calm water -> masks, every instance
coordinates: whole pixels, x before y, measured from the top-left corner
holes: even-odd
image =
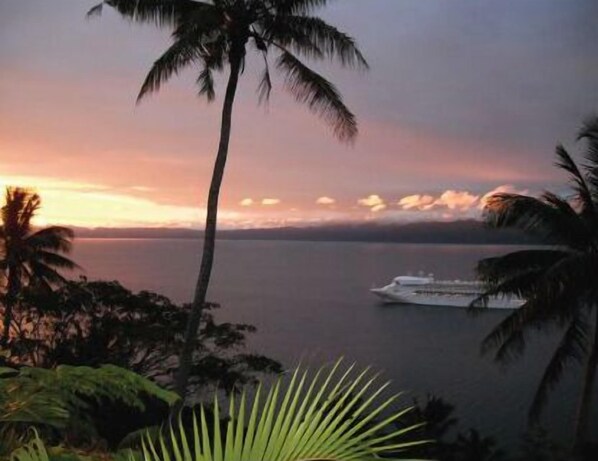
[[[502,246],[422,245],[253,241],[220,241],[209,299],[223,305],[217,316],[221,320],[252,323],[258,327],[258,332],[250,343],[251,348],[293,366],[299,358],[307,356],[319,361],[343,356],[385,371],[385,376],[393,381],[394,389],[408,391],[407,400],[430,393],[440,396],[454,404],[463,429],[473,426],[510,446],[525,427],[526,412],[554,341],[546,337],[532,338],[524,358],[503,371],[490,358],[479,356],[479,343],[484,336],[506,313],[489,312],[473,318],[460,309],[407,306],[382,307],[367,291],[371,286],[384,284],[396,275],[421,271],[434,273],[437,278],[469,278],[477,259],[511,250]],[[119,280],[132,290],[147,289],[161,293],[181,302],[190,300],[198,264],[199,243],[191,240],[108,240],[82,239],[77,242],[74,257],[91,279]],[[546,413],[545,425],[561,436],[570,428],[575,406],[576,381],[568,378],[556,391]]]

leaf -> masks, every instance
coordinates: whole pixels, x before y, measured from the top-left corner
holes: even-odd
[[[169,437],[168,441],[172,446],[176,461],[292,461],[325,459],[343,461],[374,458],[391,455],[402,449],[427,442],[404,440],[404,436],[417,429],[419,425],[388,431],[391,425],[410,410],[392,411],[379,422],[374,422],[374,418],[390,407],[396,396],[386,400],[378,406],[370,407],[379,394],[387,386],[375,387],[377,377],[366,378],[369,370],[355,373],[352,365],[339,374],[342,364],[339,360],[331,369],[319,369],[311,379],[311,384],[306,392],[307,373],[297,368],[288,385],[278,380],[266,391],[265,403],[261,404],[261,387],[254,395],[251,415],[245,419],[245,399],[247,394],[243,391],[240,404],[230,401],[226,431],[221,433],[219,416],[222,412],[217,399],[213,402],[213,417],[209,421],[205,408],[200,406],[200,424],[193,423],[193,451],[186,437]],[[156,443],[150,436],[145,439],[144,461],[171,461],[170,455],[164,451],[166,440],[163,435],[160,441]],[[369,394],[366,405],[357,405],[357,400]],[[181,426],[178,432],[184,433]]]

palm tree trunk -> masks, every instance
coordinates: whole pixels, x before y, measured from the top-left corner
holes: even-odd
[[[12,322],[12,314],[13,302],[10,296],[7,295],[5,303],[4,317],[3,322],[3,332],[1,342],[1,347],[6,347],[8,343],[9,337],[10,325]]]
[[[596,313],[596,318],[594,324],[594,336],[592,344],[591,342],[590,354],[588,358],[584,372],[584,378],[576,421],[575,434],[573,448],[575,453],[580,453],[584,445],[587,441],[590,412],[592,401],[595,379],[596,371],[598,364],[598,306],[594,306]]]
[[[0,345],[5,348],[8,344],[11,324],[13,319],[13,307],[14,307],[18,292],[20,290],[19,275],[14,268],[9,268],[8,273],[8,277],[7,290],[5,300],[5,306],[3,324],[3,333]]]
[[[223,106],[221,126],[220,141],[209,191],[202,257],[199,275],[196,284],[193,301],[187,324],[183,347],[179,359],[179,366],[175,380],[175,390],[182,398],[180,404],[182,405],[186,393],[192,361],[193,351],[195,347],[201,318],[205,303],[212,270],[214,256],[219,195],[226,163],[232,124],[232,117],[233,105],[241,68],[242,54],[231,52],[230,65],[230,74]]]

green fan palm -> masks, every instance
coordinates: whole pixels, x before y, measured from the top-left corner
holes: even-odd
[[[6,188],[6,202],[1,211],[0,239],[1,251],[0,267],[5,279],[3,336],[2,341],[3,346],[8,343],[13,314],[13,309],[24,286],[33,285],[49,289],[66,281],[59,271],[64,269],[69,270],[76,268],[76,264],[63,255],[70,252],[74,234],[70,228],[54,226],[34,230],[32,220],[42,204],[39,195],[22,188]]]
[[[543,375],[530,410],[531,421],[537,419],[550,392],[560,380],[569,364],[579,362],[584,363],[583,386],[577,415],[574,446],[579,447],[587,437],[589,417],[598,359],[598,285],[595,278],[598,273],[598,118],[592,118],[582,129],[579,137],[586,142],[585,163],[579,166],[563,146],[557,146],[557,166],[568,173],[574,193],[568,200],[547,191],[540,198],[515,194],[497,194],[489,200],[486,210],[487,221],[493,226],[518,228],[543,240],[549,247],[518,251],[499,257],[482,260],[478,266],[478,274],[490,286],[482,301],[493,295],[517,296],[526,300],[524,305],[501,322],[483,342],[483,351],[495,349],[497,361],[506,362],[520,355],[524,349],[529,331],[555,326],[563,330],[563,335]]]
[[[329,81],[302,62],[301,58],[335,60],[343,66],[367,68],[367,63],[352,38],[313,14],[316,9],[326,6],[328,0],[106,0],[91,10],[90,14],[100,13],[104,4],[112,7],[125,17],[137,22],[147,22],[172,28],[173,43],[154,64],[141,88],[139,99],[160,89],[161,85],[183,68],[192,66],[197,69],[199,94],[211,101],[215,98],[214,73],[230,69],[223,106],[219,145],[209,190],[202,259],[187,329],[185,345],[180,355],[180,364],[176,379],[176,389],[183,397],[186,392],[193,348],[210,279],[214,255],[219,195],[226,164],[232,125],[233,105],[240,76],[243,72],[247,51],[254,51],[263,57],[264,69],[258,89],[260,100],[268,99],[272,86],[270,59],[275,56],[275,67],[285,78],[285,86],[298,102],[305,103],[311,111],[319,115],[331,126],[334,133],[341,141],[351,141],[357,136],[357,125],[355,117],[345,104],[337,88]]]
[[[422,424],[396,429],[395,423],[410,410],[394,411],[390,409],[397,396],[376,402],[389,383],[377,385],[377,376],[370,376],[367,369],[356,373],[353,366],[343,369],[340,361],[328,370],[322,368],[311,378],[307,372],[297,368],[287,385],[277,380],[266,393],[260,386],[252,399],[251,410],[247,404],[249,396],[243,391],[238,402],[231,395],[225,426],[221,426],[220,417],[224,415],[216,397],[211,410],[213,416],[211,420],[207,416],[208,411],[202,406],[197,417],[193,417],[191,438],[181,423],[156,441],[147,436],[143,443],[144,461],[230,461],[373,460],[382,455],[395,460],[401,452],[427,441],[408,441],[404,438]]]

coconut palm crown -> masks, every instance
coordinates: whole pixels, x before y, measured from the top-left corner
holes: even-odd
[[[227,159],[232,125],[233,106],[239,80],[245,69],[246,57],[249,51],[255,52],[263,61],[263,71],[258,88],[259,100],[268,100],[273,85],[271,75],[272,66],[283,75],[286,88],[298,102],[306,104],[310,110],[320,116],[330,125],[335,136],[341,141],[352,142],[358,133],[356,118],[344,103],[339,91],[332,83],[304,63],[303,59],[336,61],[343,66],[366,69],[368,65],[353,38],[312,14],[318,9],[327,5],[327,0],[105,0],[90,11],[90,15],[101,13],[103,5],[111,6],[124,17],[135,22],[148,23],[171,28],[172,32],[172,44],[154,63],[139,92],[138,100],[160,89],[163,83],[187,66],[196,69],[199,95],[211,102],[215,97],[215,74],[228,70],[228,79],[223,104],[219,145],[208,195],[204,240],[201,263],[187,328],[185,345],[179,356],[180,363],[175,386],[181,397],[186,393],[192,353],[212,271],[215,243],[219,195]]]
[[[258,88],[259,98],[267,101],[272,88],[270,55],[277,55],[273,66],[285,76],[285,87],[299,102],[306,103],[311,110],[320,115],[331,125],[335,135],[345,141],[353,140],[357,134],[357,124],[354,116],[344,103],[339,92],[331,82],[304,64],[301,59],[334,59],[344,66],[368,68],[368,64],[352,38],[319,18],[310,15],[314,10],[327,4],[329,0],[215,0],[209,1],[187,0],[107,0],[90,10],[91,15],[99,13],[104,4],[111,6],[124,16],[135,21],[172,27],[172,44],[153,65],[140,90],[138,100],[151,93],[158,91],[169,78],[188,66],[196,66],[199,71],[197,82],[200,95],[212,101],[216,96],[214,73],[223,72],[228,64],[232,74],[243,73],[248,50],[256,51],[263,58],[264,68]]]
[[[527,249],[480,261],[477,269],[480,278],[488,284],[488,292],[481,298],[482,302],[494,295],[516,296],[525,299],[525,303],[497,326],[485,339],[482,347],[484,351],[494,350],[496,360],[506,363],[522,354],[530,331],[557,327],[562,330],[563,334],[543,374],[530,409],[530,420],[535,421],[539,416],[549,394],[560,380],[568,366],[576,362],[584,364],[583,383],[576,424],[575,444],[579,446],[587,436],[589,415],[598,357],[598,117],[587,120],[579,135],[579,140],[585,143],[584,163],[578,164],[561,144],[556,148],[557,166],[568,174],[573,194],[566,198],[547,191],[539,197],[516,194],[496,194],[487,203],[485,218],[491,226],[499,228],[517,228],[541,240],[546,246],[536,249]]]
[[[9,339],[10,326],[13,318],[13,309],[24,286],[33,286],[49,289],[66,281],[59,271],[77,268],[75,263],[63,255],[70,253],[74,235],[72,230],[66,227],[54,226],[38,229],[34,228],[32,221],[40,207],[41,201],[39,195],[23,188],[6,188],[6,202],[1,211],[0,240],[0,267],[3,277],[4,291],[3,295],[4,315],[2,342],[5,346]]]

